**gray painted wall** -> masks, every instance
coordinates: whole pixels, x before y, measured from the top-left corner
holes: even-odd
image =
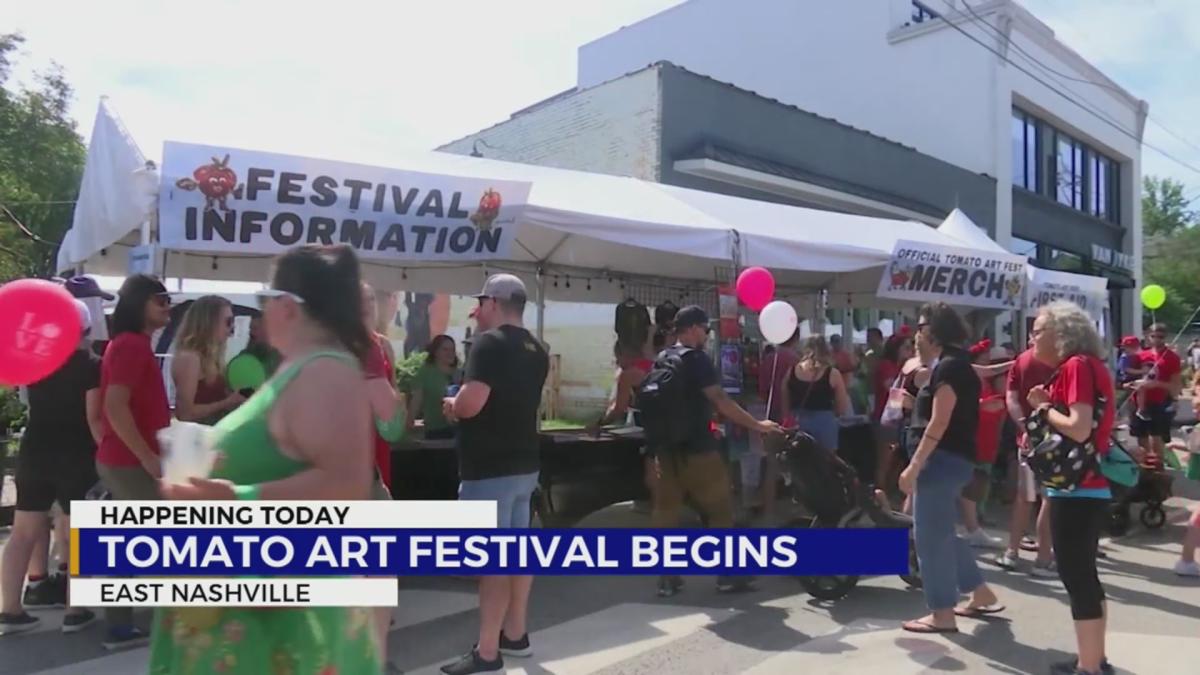
[[[670,65],[661,65],[662,87],[662,153],[660,180],[665,183],[772,201],[799,203],[792,200],[675,171],[672,163],[706,142],[826,177],[837,189],[889,202],[883,195],[893,195],[899,204],[940,218],[957,206],[982,227],[994,233],[996,213],[996,184],[993,178],[972,173],[893,142]]]
[[[1117,251],[1124,250],[1125,229],[1022,189],[1013,189],[1013,236],[1045,244],[1090,258],[1092,242]]]

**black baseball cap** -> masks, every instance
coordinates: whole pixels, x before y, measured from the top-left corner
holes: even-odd
[[[700,307],[695,305],[690,305],[679,310],[674,319],[674,325],[677,330],[682,330],[698,326],[708,327],[710,321],[709,317],[705,310]]]
[[[98,297],[110,301],[115,299],[114,295],[106,292],[101,289],[96,280],[88,276],[76,276],[64,281],[64,288],[75,298],[80,299]]]

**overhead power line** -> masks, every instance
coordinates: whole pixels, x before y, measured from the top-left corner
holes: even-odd
[[[1059,87],[1043,79],[1021,64],[1014,61],[994,47],[981,40],[952,21],[944,18],[946,24],[973,42],[987,50],[999,58],[1089,114],[1144,146],[1158,153],[1164,157],[1193,172],[1200,175],[1200,168],[1191,164],[1152,144],[1145,141],[1116,122],[1065,92]],[[941,0],[950,8],[957,11],[957,7],[953,4],[952,0]]]

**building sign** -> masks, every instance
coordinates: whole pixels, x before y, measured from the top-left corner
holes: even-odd
[[[516,222],[527,200],[530,183],[430,174],[250,151],[169,142],[165,144],[159,202],[160,243],[167,249],[236,254],[275,254],[300,244],[350,244],[363,259],[430,261],[474,260],[507,257],[515,232]]]
[[[1094,261],[1109,267],[1123,270],[1129,272],[1133,272],[1134,268],[1134,261],[1131,255],[1118,251],[1093,243],[1091,256]]]
[[[901,240],[896,243],[891,259],[880,281],[877,296],[915,302],[943,301],[953,305],[997,309],[1017,310],[1021,308],[1027,281],[1025,260],[1019,256],[943,246],[936,244]]]
[[[1074,303],[1084,309],[1094,321],[1101,322],[1108,304],[1107,280],[1103,277],[1084,275],[1031,267],[1028,269],[1029,279],[1026,307],[1030,315],[1036,314],[1038,309],[1056,300],[1066,300]]]

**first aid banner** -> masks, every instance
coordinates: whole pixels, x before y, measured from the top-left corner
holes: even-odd
[[[383,168],[239,149],[169,142],[165,143],[159,195],[159,238],[164,249],[218,254],[273,255],[302,244],[349,244],[362,259],[382,261],[419,261],[450,262],[507,258],[516,234],[516,227],[529,195],[530,183]]]

